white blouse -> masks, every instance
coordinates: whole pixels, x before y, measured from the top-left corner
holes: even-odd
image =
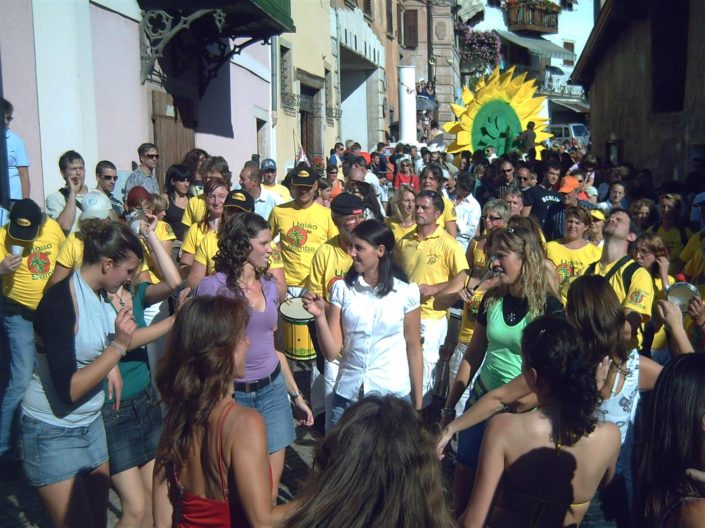
[[[420,306],[420,294],[418,286],[395,279],[392,291],[383,297],[378,297],[375,290],[360,277],[351,288],[341,279],[332,286],[330,302],[341,309],[341,318],[344,348],[334,392],[347,399],[357,400],[360,393],[394,394],[403,397],[409,395],[411,387],[409,375],[406,340],[404,334],[404,319],[406,315]]]

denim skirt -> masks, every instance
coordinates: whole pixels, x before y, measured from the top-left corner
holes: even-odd
[[[52,425],[23,414],[21,418],[22,452],[24,469],[31,486],[39,487],[71,479],[80,474],[90,472],[108,460],[108,452],[103,421],[99,414],[88,426],[70,427]]]
[[[271,454],[287,447],[295,440],[295,434],[293,416],[283,375],[280,373],[270,384],[252,392],[234,391],[234,400],[243,406],[251,408],[259,412],[265,420],[267,431],[268,453]]]
[[[109,455],[110,475],[115,475],[133,467],[141,467],[155,458],[159,442],[162,425],[162,415],[160,407],[160,401],[156,389],[150,384],[146,389],[131,398],[122,400],[118,412],[112,409],[113,402],[105,403],[102,409],[102,415],[107,437]]]

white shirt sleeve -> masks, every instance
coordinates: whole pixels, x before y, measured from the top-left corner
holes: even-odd
[[[420,307],[420,291],[418,285],[415,283],[410,283],[406,286],[407,294],[406,299],[404,305],[404,314],[407,314],[412,311]]]

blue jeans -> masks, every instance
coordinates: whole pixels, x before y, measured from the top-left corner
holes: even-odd
[[[9,368],[9,376],[5,393],[1,396],[2,402],[0,409],[0,455],[8,454],[15,457],[19,441],[19,420],[21,403],[33,375],[36,357],[33,323],[19,315],[5,315],[3,322],[9,346],[2,356],[3,368]]]

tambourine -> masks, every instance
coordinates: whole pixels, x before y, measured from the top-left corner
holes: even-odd
[[[694,298],[699,297],[699,290],[693,285],[686,282],[677,282],[666,288],[666,297],[668,301],[678,306],[682,313],[686,313],[690,301]]]

